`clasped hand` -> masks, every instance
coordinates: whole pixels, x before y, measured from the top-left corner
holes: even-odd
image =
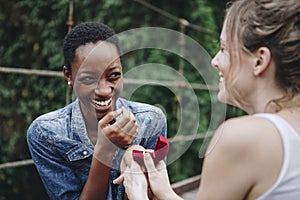
[[[132,159],[132,153],[131,153],[133,149],[141,149],[141,147],[134,146],[124,154],[121,166],[122,175],[113,181],[116,184],[120,184],[123,180],[123,185],[124,185],[127,196],[130,200],[139,200],[143,199],[147,200],[149,195],[153,195],[155,199],[162,200],[169,200],[167,199],[177,200],[181,199],[172,189],[167,172],[166,165],[164,161],[160,161],[155,165],[154,161],[149,153],[145,153],[144,158],[144,164],[145,165],[141,166],[136,162]]]
[[[122,108],[115,111],[113,111],[104,116],[98,123],[98,134],[97,141],[95,146],[94,155],[99,161],[103,162],[107,158],[111,158],[117,148],[121,148],[127,146],[131,144],[138,133],[138,126],[135,118],[133,114],[124,108]],[[109,123],[114,120],[118,115],[121,118],[112,124]]]

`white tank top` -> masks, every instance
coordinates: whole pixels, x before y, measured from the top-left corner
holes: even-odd
[[[269,119],[277,128],[282,140],[283,144],[284,155],[283,164],[281,169],[280,174],[275,184],[265,193],[256,200],[300,200],[300,136],[296,131],[289,123],[279,116],[274,114],[256,114],[255,116],[263,117]]]

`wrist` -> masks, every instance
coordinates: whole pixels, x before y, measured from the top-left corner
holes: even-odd
[[[142,188],[137,186],[136,187],[134,191],[136,191],[132,194],[134,195],[130,195],[128,196],[130,200],[149,200],[149,198],[147,192],[145,191],[148,191],[144,189],[146,188]]]
[[[156,196],[157,199],[162,200],[184,200],[178,195],[177,195],[171,187],[167,187],[169,188],[165,188],[163,193],[162,191],[161,194]]]
[[[94,157],[99,161],[102,162],[102,163],[110,166],[112,162],[113,157],[115,153],[114,149],[113,151],[102,151],[98,149],[95,148],[93,156]]]
[[[149,200],[148,195],[145,193],[141,194],[140,193],[136,199],[139,200],[144,199],[142,200],[146,199],[144,200]]]
[[[165,200],[183,200],[183,198],[182,198],[178,195],[176,193],[172,192],[173,193],[168,194],[164,197],[158,199]]]

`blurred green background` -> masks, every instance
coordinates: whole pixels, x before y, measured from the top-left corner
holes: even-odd
[[[204,47],[211,57],[218,51],[218,37],[221,27],[227,0],[126,0],[57,0],[41,0],[37,1],[29,0],[0,0],[0,67],[61,71],[63,66],[62,41],[71,26],[86,21],[100,21],[114,28],[117,33],[131,29],[149,26],[166,28],[182,32],[195,40]],[[0,72],[0,78],[0,163],[29,159],[30,157],[26,141],[26,132],[31,121],[41,114],[63,107],[66,103],[66,94],[67,84],[62,77],[28,75]],[[33,164],[21,167],[0,169],[0,200],[13,199],[48,199],[40,179]],[[124,55],[123,64],[125,73],[135,66],[145,63],[158,63],[170,66],[181,72],[190,83],[203,83],[200,77],[187,62],[170,53],[155,49],[149,49]],[[137,89],[130,99],[155,105],[159,104],[166,114],[168,122],[168,137],[172,138],[176,133],[179,125],[178,110],[178,97],[165,87],[147,85]],[[173,183],[201,173],[202,159],[198,156],[202,140],[198,139],[193,141],[187,151],[177,160],[168,166],[170,179]],[[197,121],[190,121],[190,123],[199,123],[198,133],[204,133],[208,128],[211,112],[210,108],[211,100],[208,90],[195,90],[199,104],[201,120]],[[243,114],[240,110],[227,106],[226,118]],[[183,28],[179,22],[182,17],[191,24]],[[195,115],[193,108],[189,108],[190,115]],[[70,14],[70,5],[73,10]],[[72,21],[68,20],[71,15]]]

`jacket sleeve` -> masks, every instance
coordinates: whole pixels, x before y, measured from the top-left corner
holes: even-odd
[[[30,152],[33,159],[36,167],[41,178],[43,182],[50,199],[69,199],[78,199],[84,184],[84,177],[80,177],[81,175],[86,173],[76,173],[76,165],[83,165],[91,154],[88,150],[83,150],[79,152],[85,154],[85,156],[82,160],[78,160],[74,161],[74,166],[69,159],[71,154],[77,151],[78,152],[77,144],[62,142],[61,138],[57,137],[54,133],[44,127],[41,127],[37,120],[31,124],[28,130],[27,135],[27,140]],[[81,166],[82,170],[86,170],[88,174],[89,167]],[[64,151],[69,152],[70,153],[64,153]]]

